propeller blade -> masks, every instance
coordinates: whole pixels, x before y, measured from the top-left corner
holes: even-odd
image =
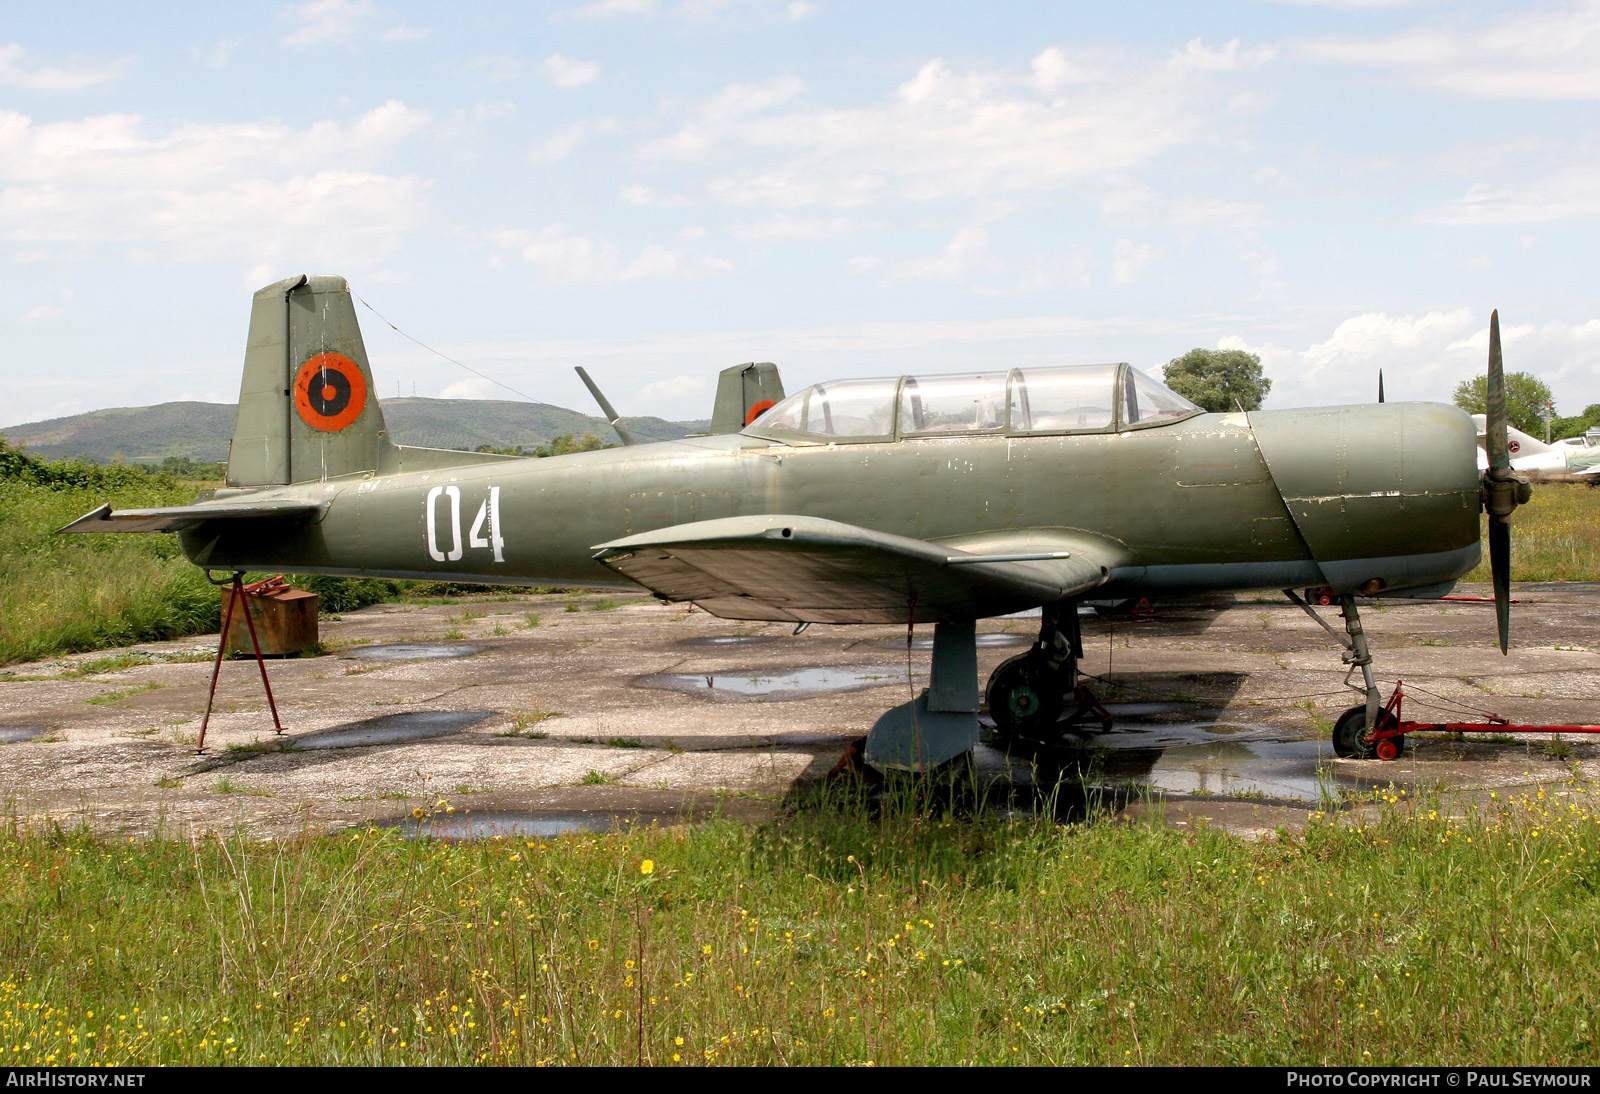
[[[1385,402],[1385,398],[1383,376],[1383,372],[1380,367],[1378,382],[1378,396],[1377,400],[1380,404]]]
[[[1510,549],[1509,526],[1506,522],[1490,517],[1488,529],[1492,581],[1498,628],[1499,644],[1503,654],[1508,653],[1509,637],[1510,573]]]
[[[1506,403],[1500,334],[1497,308],[1491,315],[1487,384],[1485,445],[1491,472],[1509,472],[1511,465],[1508,444]]]

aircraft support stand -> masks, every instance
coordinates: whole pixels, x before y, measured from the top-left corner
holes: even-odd
[[[231,595],[223,615],[217,653],[214,661],[206,706],[195,751],[203,756],[205,749],[205,739],[214,702],[222,662],[225,656],[232,617],[236,608],[243,614],[273,719],[276,734],[285,733],[279,718],[256,631],[245,598],[246,594],[242,582],[243,572],[234,572],[231,578]],[[206,570],[205,577],[211,584],[226,587],[230,582],[218,582]]]
[[[864,761],[878,770],[892,769],[926,772],[973,749],[979,738],[978,714],[979,704],[975,620],[935,623],[929,687],[915,699],[888,710],[876,721],[866,740]]]

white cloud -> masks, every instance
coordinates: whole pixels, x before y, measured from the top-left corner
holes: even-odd
[[[1112,273],[1112,283],[1121,285],[1134,283],[1138,279],[1149,264],[1153,253],[1151,244],[1135,244],[1129,239],[1118,239],[1113,248]]]
[[[1262,227],[1269,222],[1265,211],[1255,203],[1232,198],[1190,197],[1167,200],[1141,185],[1118,181],[1101,199],[1101,211],[1108,223],[1121,227],[1143,229],[1160,222],[1181,229],[1203,229],[1237,231]]]
[[[27,246],[63,244],[108,251],[139,263],[213,261],[365,268],[398,249],[405,234],[422,220],[425,184],[415,176],[384,174],[380,162],[427,125],[427,116],[392,100],[349,123],[321,121],[301,130],[274,123],[184,124],[162,131],[133,115],[99,115],[76,121],[36,124],[24,114],[0,111],[0,240]]]
[[[720,274],[732,270],[732,264],[721,258],[696,252],[676,251],[648,244],[633,258],[624,263],[615,244],[571,231],[564,223],[554,223],[537,230],[503,229],[493,234],[492,241],[501,251],[514,253],[551,282],[613,284],[645,279],[691,277]]]
[[[696,21],[703,21],[744,14],[793,22],[807,18],[819,12],[818,6],[808,0],[683,0],[667,7],[655,0],[593,0],[563,13],[561,18],[584,20],[607,20],[627,18],[652,18],[664,12],[672,17]]]
[[[677,132],[644,143],[639,155],[657,161],[709,164],[719,169],[707,189],[720,202],[796,209],[817,204],[848,208],[878,202],[983,197],[1045,191],[1139,167],[1170,148],[1210,138],[1227,115],[1225,59],[1242,68],[1245,52],[1227,47],[1203,54],[1215,62],[1201,67],[1186,55],[1156,61],[1051,49],[1038,54],[1028,72],[958,71],[938,59],[928,61],[880,103],[848,110],[804,104],[805,83],[788,75],[757,84],[733,84],[688,110]]]
[[[441,389],[437,397],[445,399],[504,399],[507,394],[504,388],[488,380],[476,377],[468,377],[454,382]]]
[[[549,164],[563,159],[592,135],[614,132],[617,128],[616,120],[608,118],[598,118],[578,121],[559,130],[531,151],[530,158],[536,164]]]
[[[809,17],[817,12],[817,6],[803,0],[710,0],[683,0],[672,10],[674,15],[685,18],[699,20],[712,19],[729,15],[747,13],[760,16],[775,17],[788,21],[798,21]]]
[[[1242,48],[1239,39],[1232,40],[1219,48],[1207,47],[1201,38],[1196,37],[1187,42],[1183,50],[1173,52],[1174,62],[1185,67],[1203,71],[1230,71],[1259,68],[1272,60],[1276,53],[1275,49],[1266,46],[1249,49]]]
[[[31,308],[23,314],[21,322],[26,323],[32,323],[57,318],[64,314],[63,307],[41,304]]]
[[[189,52],[191,60],[195,63],[208,68],[220,70],[226,66],[230,57],[243,40],[236,38],[221,40],[208,47],[191,46]]]
[[[1553,100],[1582,100],[1600,98],[1600,3],[1591,0],[1518,13],[1476,30],[1461,30],[1450,27],[1420,27],[1380,38],[1332,37],[1300,42],[1294,51],[1301,57],[1330,63],[1389,69],[1416,84],[1454,95],[1475,98]]]
[[[431,33],[431,28],[414,28],[403,22],[386,31],[379,37],[382,42],[398,42],[417,41],[427,38]]]
[[[960,229],[940,255],[908,260],[895,264],[890,280],[926,279],[944,281],[965,281],[977,275],[997,272],[1003,266],[990,250],[990,233],[979,225],[969,225]]]
[[[661,194],[650,187],[639,185],[623,185],[620,190],[620,195],[623,201],[636,207],[659,208],[679,207],[689,204],[688,199],[680,195]]]
[[[732,229],[734,236],[745,241],[762,243],[769,242],[842,238],[883,227],[882,221],[863,221],[852,217],[802,218],[780,215],[763,221],[735,224]]]
[[[79,91],[95,85],[118,79],[126,72],[126,62],[116,62],[77,66],[69,68],[24,63],[25,49],[16,43],[0,45],[0,85],[10,85],[31,91],[54,92],[68,92]]]
[[[551,54],[543,63],[543,68],[546,75],[555,86],[565,89],[575,88],[592,82],[597,79],[600,73],[600,65],[595,62],[573,60],[560,54]]]
[[[1300,350],[1276,344],[1252,345],[1236,335],[1219,340],[1219,348],[1238,348],[1257,353],[1274,384],[1269,406],[1276,407],[1372,402],[1376,397],[1378,371],[1382,369],[1388,399],[1450,402],[1456,384],[1484,373],[1487,357],[1488,315],[1462,306],[1412,315],[1392,316],[1382,312],[1367,312],[1339,322],[1328,338]],[[1572,323],[1556,319],[1530,324],[1503,321],[1502,336],[1507,370],[1531,372],[1552,386],[1560,412],[1573,413],[1597,399],[1595,377],[1600,375],[1600,318]]]
[[[376,5],[369,0],[311,0],[286,8],[280,14],[280,19],[294,24],[294,28],[281,39],[284,44],[293,47],[303,47],[339,41],[355,36],[378,10]]]
[[[491,83],[502,83],[515,81],[522,76],[524,62],[522,58],[508,55],[498,55],[474,58],[461,62],[461,67],[468,72],[481,73],[484,80]]]
[[[1480,182],[1472,184],[1465,193],[1421,217],[1426,222],[1456,225],[1533,224],[1573,219],[1590,219],[1600,216],[1600,190],[1594,183],[1600,175],[1600,162],[1588,161],[1554,166],[1547,169],[1530,171],[1525,161],[1511,167],[1515,181],[1501,185]]]
[[[479,101],[474,104],[471,110],[466,116],[474,123],[479,124],[489,121],[514,116],[516,111],[514,103],[503,100],[498,101]]]
[[[1020,292],[1053,292],[1088,289],[1092,285],[1094,261],[1090,252],[1084,247],[1070,247],[1062,252],[1033,257],[1021,263],[1022,272],[1016,288]]]
[[[1104,76],[1105,63],[1091,64],[1083,57],[1072,57],[1059,47],[1050,47],[1034,57],[1030,64],[1034,85],[1042,92],[1049,94],[1069,85],[1089,83]]]
[[[570,17],[580,19],[605,20],[635,16],[645,16],[654,15],[658,8],[657,0],[595,0],[565,13]]]
[[[646,413],[656,413],[649,406],[658,403],[680,403],[708,392],[708,382],[703,376],[677,375],[669,378],[655,381],[645,386],[629,399],[629,404],[641,408]]]

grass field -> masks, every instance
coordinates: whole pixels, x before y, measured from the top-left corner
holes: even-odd
[[[226,839],[101,842],[83,835],[9,833],[0,842],[0,1049],[9,1065],[106,1063],[541,1064],[1600,1064],[1600,818],[1552,791],[1455,820],[1394,794],[1377,824],[1319,819],[1307,833],[1253,842],[1142,823],[1057,824],[943,817],[895,807],[877,818],[855,801],[815,804],[761,828],[733,824],[453,845],[373,830],[272,844]]]
[[[1512,518],[1512,579],[1519,581],[1541,581],[1600,580],[1600,489],[1569,483],[1537,483],[1529,503],[1519,508]],[[1487,582],[1491,580],[1486,548],[1482,564],[1464,580]]]
[[[130,481],[110,488],[101,485],[46,487],[24,482],[0,481],[0,566],[6,577],[0,584],[0,664],[38,659],[59,653],[115,647],[141,641],[215,631],[219,626],[219,595],[181,554],[173,536],[98,535],[58,537],[52,531],[107,501],[119,508],[192,503],[199,487],[163,476],[129,476]]]

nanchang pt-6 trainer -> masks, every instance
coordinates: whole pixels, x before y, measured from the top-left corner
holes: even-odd
[[[200,567],[508,584],[642,585],[664,601],[691,602],[723,618],[831,624],[934,623],[930,687],[880,718],[867,738],[867,763],[922,770],[969,751],[979,734],[975,619],[1041,607],[1041,630],[1031,650],[1000,665],[986,685],[988,708],[1003,734],[1049,734],[1078,688],[1079,600],[1262,589],[1330,588],[1342,602],[1347,663],[1363,674],[1366,702],[1341,718],[1334,741],[1342,755],[1367,751],[1381,708],[1354,596],[1429,597],[1442,594],[1480,561],[1480,511],[1487,508],[1502,650],[1508,637],[1509,516],[1530,490],[1508,464],[1497,319],[1491,319],[1489,469],[1478,473],[1474,422],[1452,406],[1406,403],[1215,414],[1200,409],[1126,363],[823,382],[786,398],[770,365],[726,371],[711,435],[538,459],[403,447],[390,442],[346,281],[301,275],[255,293],[226,486],[186,507],[115,511],[104,505],[62,532],[175,532],[187,557]]]

